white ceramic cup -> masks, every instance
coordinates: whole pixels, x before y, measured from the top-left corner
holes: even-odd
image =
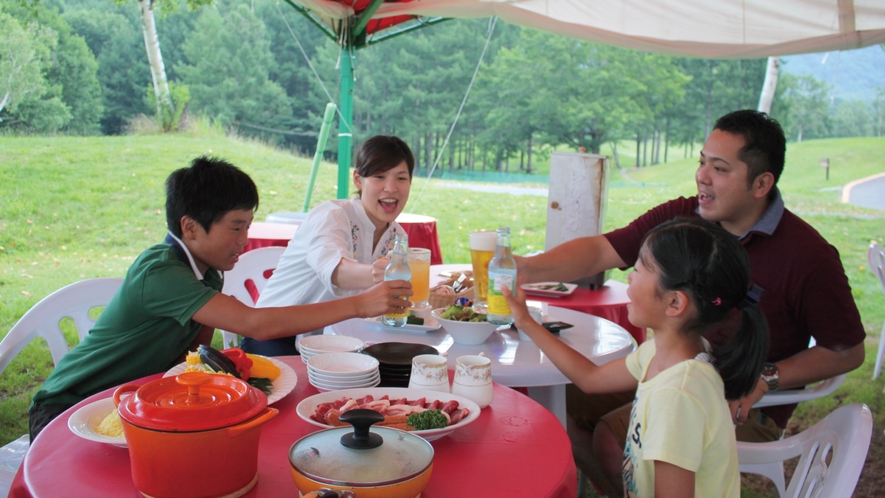
[[[449,384],[447,359],[440,355],[418,355],[413,358],[409,384],[409,388],[432,390],[448,393],[450,391]]]
[[[493,390],[493,384],[490,382],[484,385],[465,385],[456,381],[453,382],[451,391],[452,393],[469,399],[475,402],[480,408],[484,408],[490,404],[493,400],[494,395]]]
[[[473,386],[479,386],[492,383],[491,368],[491,359],[484,356],[474,355],[465,355],[457,358],[456,362],[455,377],[454,381],[464,385]]]
[[[468,398],[477,403],[482,408],[487,406],[493,401],[493,387],[491,373],[491,360],[487,357],[475,355],[459,356],[456,361],[455,377],[452,386],[452,393]]]

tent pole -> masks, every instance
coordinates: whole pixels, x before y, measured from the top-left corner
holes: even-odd
[[[351,125],[353,114],[353,71],[351,58],[352,42],[349,38],[344,45],[340,66],[340,73],[341,77],[339,103],[340,107],[338,149],[338,180],[337,199],[347,199],[352,153],[352,129]]]
[[[306,195],[302,210],[304,213],[308,212],[317,173],[327,142],[330,132],[331,125],[334,118],[336,107],[335,103],[329,102],[326,107],[324,117],[318,139],[315,154],[313,161]]]

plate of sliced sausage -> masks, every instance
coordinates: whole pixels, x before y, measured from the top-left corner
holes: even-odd
[[[375,410],[385,416],[385,421],[374,425],[410,431],[429,441],[441,438],[474,421],[480,415],[480,408],[476,403],[464,397],[453,394],[436,391],[393,387],[385,388],[377,387],[331,391],[311,396],[302,400],[296,407],[297,414],[307,422],[322,428],[330,428],[348,424],[338,421],[340,414],[352,409],[362,408]],[[414,430],[405,422],[410,414],[438,408],[448,420],[448,425],[444,428],[421,430]]]

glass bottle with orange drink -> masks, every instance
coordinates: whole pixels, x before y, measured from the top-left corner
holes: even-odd
[[[411,280],[411,271],[408,262],[407,242],[405,234],[397,233],[395,237],[394,249],[389,263],[385,270],[384,280]],[[405,307],[401,313],[391,314],[386,314],[382,316],[382,323],[389,326],[400,327],[405,326],[409,310]],[[407,300],[409,299],[405,296],[400,296]]]

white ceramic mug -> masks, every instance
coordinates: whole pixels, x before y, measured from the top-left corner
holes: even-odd
[[[424,389],[445,392],[450,392],[449,384],[447,358],[439,355],[424,354],[415,356],[412,361],[412,366],[409,383],[409,388]]]
[[[485,356],[470,355],[458,357],[456,361],[455,378],[452,385],[452,393],[468,398],[477,403],[482,408],[487,406],[493,401],[493,387],[491,373],[491,360]]]
[[[459,356],[456,361],[455,377],[454,381],[464,385],[473,386],[479,386],[492,383],[491,370],[491,359],[484,356],[474,355]]]

